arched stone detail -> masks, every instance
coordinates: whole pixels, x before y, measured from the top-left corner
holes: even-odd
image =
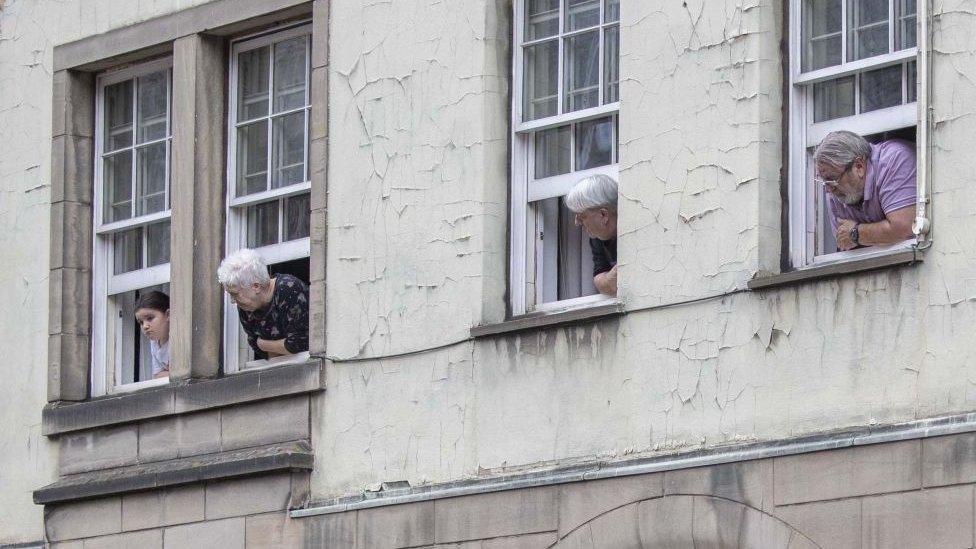
[[[702,495],[671,495],[627,504],[597,516],[578,527],[552,545],[550,549],[763,549],[818,549],[817,544],[783,521],[751,506],[727,499]]]

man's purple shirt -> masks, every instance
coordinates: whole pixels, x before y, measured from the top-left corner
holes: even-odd
[[[871,156],[867,166],[865,179],[864,198],[860,205],[850,206],[828,193],[828,208],[832,226],[835,232],[840,219],[848,219],[860,223],[872,223],[884,220],[887,213],[916,204],[917,189],[916,184],[916,159],[915,144],[901,140],[889,140],[871,145]]]

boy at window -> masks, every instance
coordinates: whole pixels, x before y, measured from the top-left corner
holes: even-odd
[[[240,322],[257,359],[265,359],[307,351],[309,347],[308,328],[309,289],[304,282],[290,274],[279,274],[271,279],[264,261],[254,250],[242,249],[227,256],[221,263],[217,271],[218,280],[233,302],[238,306]]]
[[[847,131],[836,131],[827,135],[814,152],[814,161],[819,177],[815,180],[824,186],[828,194],[828,210],[838,249],[848,250],[861,246],[893,244],[911,238],[916,199],[916,154],[914,144],[901,140],[890,140],[872,144],[857,134]]]
[[[617,296],[617,255],[616,251],[617,223],[617,182],[609,176],[599,174],[582,179],[576,183],[565,199],[566,206],[575,213],[575,224],[584,228],[590,236],[590,244],[593,257],[594,271],[594,285],[602,294]]]

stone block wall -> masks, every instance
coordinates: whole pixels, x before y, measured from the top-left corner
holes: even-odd
[[[974,548],[976,469],[976,433],[964,433],[645,474],[413,502],[290,519],[288,509],[295,492],[307,489],[307,476],[280,474],[234,479],[49,507],[46,530],[54,548],[139,547],[303,548],[316,547],[363,549],[385,548],[474,549],[749,547],[767,549]]]

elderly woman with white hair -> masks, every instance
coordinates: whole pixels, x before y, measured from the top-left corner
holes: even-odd
[[[218,279],[234,303],[238,306],[240,321],[249,343],[258,359],[272,358],[306,351],[309,347],[308,331],[309,321],[309,293],[307,285],[301,280],[289,274],[279,274],[272,278],[262,257],[252,249],[242,249],[228,255],[221,263],[217,272]]]
[[[566,206],[575,213],[575,224],[585,229],[589,235],[594,267],[594,286],[603,294],[613,296],[617,295],[617,201],[618,189],[617,182],[609,176],[598,174],[579,180],[565,199]]]

